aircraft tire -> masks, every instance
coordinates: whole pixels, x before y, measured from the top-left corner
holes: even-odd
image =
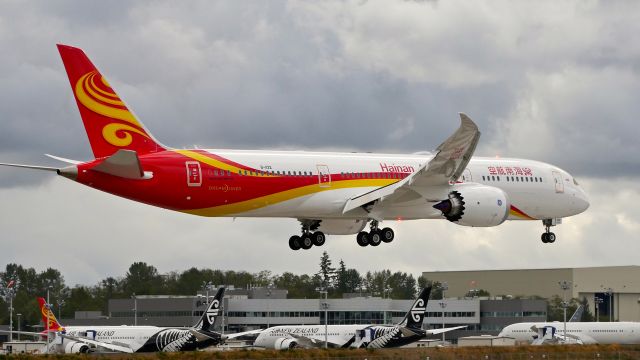
[[[542,233],[541,237],[541,241],[546,244],[547,243],[548,243],[547,237],[547,233]]]
[[[381,230],[382,240],[383,242],[388,243],[389,243],[394,240],[395,235],[393,230],[392,229],[387,227],[388,228],[384,228]]]
[[[304,234],[301,238],[301,248],[305,250],[309,250],[313,246],[313,242],[311,234]]]
[[[369,235],[369,245],[376,247],[377,246],[381,244],[382,240],[382,232],[379,230],[373,230]]]
[[[356,238],[358,245],[360,245],[362,247],[366,247],[369,243],[369,235],[368,233],[363,231],[363,232],[358,233]]]
[[[324,233],[320,231],[317,231],[313,233],[312,236],[313,245],[318,246],[323,246],[326,240],[326,237]]]
[[[289,245],[290,249],[296,251],[300,249],[301,247],[301,240],[299,236],[295,235],[293,236],[291,236],[289,240]]]
[[[550,243],[554,243],[556,239],[556,235],[552,232],[548,232],[550,233],[547,233],[547,242]]]

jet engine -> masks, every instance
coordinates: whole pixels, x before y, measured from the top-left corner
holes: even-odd
[[[356,234],[364,229],[367,222],[365,220],[357,219],[359,220],[343,219],[325,219],[320,221],[318,228],[313,230],[323,231],[322,232],[329,235],[343,235]]]
[[[509,215],[510,205],[509,199],[505,192],[498,188],[494,187],[477,184],[463,184],[455,186],[449,193],[447,199],[441,201],[434,205],[433,207],[441,211],[443,216],[448,220],[457,224],[465,226],[480,227],[488,227],[500,225],[506,220]]]
[[[77,341],[73,341],[65,340],[64,349],[64,353],[68,354],[73,353],[88,353],[90,349],[89,345],[85,343]]]
[[[275,339],[274,348],[278,350],[283,350],[297,348],[298,344],[295,339],[282,337],[282,338]]]

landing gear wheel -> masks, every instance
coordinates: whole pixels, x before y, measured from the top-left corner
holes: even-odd
[[[550,243],[554,243],[556,239],[556,235],[552,232],[548,232],[550,233],[547,233],[547,242]]]
[[[289,245],[290,249],[296,251],[300,249],[301,247],[301,239],[299,236],[295,235],[293,236],[291,236],[289,240]]]
[[[546,244],[547,243],[549,242],[547,238],[548,233],[547,235],[547,233],[542,233],[541,238],[542,242]]]
[[[312,239],[313,245],[318,246],[322,246],[325,242],[326,238],[324,233],[320,231],[317,231],[312,234]]]
[[[382,241],[386,243],[393,241],[394,237],[395,237],[394,232],[391,228],[383,228],[381,231]]]
[[[313,242],[311,234],[303,234],[301,238],[301,248],[305,250],[306,250],[310,249],[313,245]]]
[[[369,234],[366,232],[359,232],[357,236],[357,243],[362,247],[366,247],[369,243]]]
[[[381,244],[382,240],[382,232],[379,230],[373,230],[375,231],[371,231],[369,235],[369,243],[370,245],[375,247]]]

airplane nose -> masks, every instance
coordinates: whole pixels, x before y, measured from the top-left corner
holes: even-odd
[[[576,193],[575,200],[575,204],[578,212],[581,213],[585,211],[589,208],[590,204],[588,198],[586,194],[582,189],[578,189]]]

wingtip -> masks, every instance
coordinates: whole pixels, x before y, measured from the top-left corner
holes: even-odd
[[[462,112],[459,112],[460,119],[463,126],[470,126],[476,129],[477,130],[478,129],[477,125],[469,116]]]

